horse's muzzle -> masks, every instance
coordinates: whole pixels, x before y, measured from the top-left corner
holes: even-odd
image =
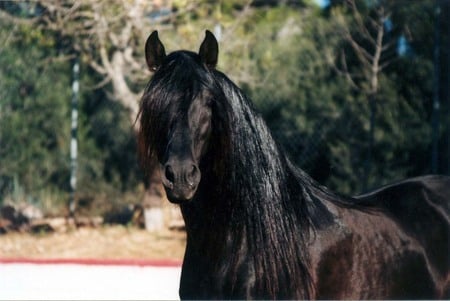
[[[162,182],[168,198],[170,202],[179,204],[180,203],[191,200],[195,195],[201,176],[198,166],[191,161],[186,162],[169,162],[161,167],[161,174]]]

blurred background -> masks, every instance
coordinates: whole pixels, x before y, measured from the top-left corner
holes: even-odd
[[[146,39],[153,30],[158,30],[167,52],[180,49],[197,50],[207,28],[214,32],[220,44],[219,68],[251,97],[276,137],[294,161],[319,182],[340,193],[354,195],[396,180],[431,173],[450,174],[449,25],[449,0],[224,0],[220,1],[154,0],[39,0],[35,1],[0,1],[0,206],[25,207],[30,204],[44,216],[67,216],[74,212],[81,216],[101,216],[112,221],[123,213],[131,217],[135,212],[133,205],[139,207],[149,198],[164,198],[157,182],[149,180],[139,167],[135,140],[136,119],[140,98],[151,74],[146,67],[143,49]]]

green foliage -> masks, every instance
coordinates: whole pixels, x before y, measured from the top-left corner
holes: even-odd
[[[134,189],[141,179],[136,156],[137,152],[134,132],[128,116],[127,112],[120,103],[110,101],[102,91],[85,90],[80,107],[82,113],[81,120],[79,138],[80,166],[80,174],[79,193],[86,195],[94,195],[100,192],[106,193],[111,197],[118,196],[129,189]],[[89,78],[82,80],[82,85],[88,85]]]
[[[71,86],[71,60],[51,60],[58,57],[50,38],[35,28],[4,26],[0,32],[0,41],[8,41],[0,51],[0,202],[6,200],[17,202],[31,202],[41,206],[48,214],[65,208],[69,196],[69,161]],[[103,90],[94,90],[89,88],[98,78],[84,68],[82,71],[78,137],[79,149],[77,197],[84,199],[100,200],[106,202],[119,200],[123,194],[139,185],[141,175],[137,166],[135,139],[127,112],[119,103],[110,103]],[[17,40],[9,37],[20,36]]]
[[[322,183],[342,193],[354,194],[364,190],[363,179],[368,158],[370,112],[367,97],[363,92],[354,90],[344,78],[332,69],[329,60],[329,53],[337,53],[344,47],[343,39],[332,17],[323,18],[316,7],[297,9],[291,7],[280,6],[259,8],[243,25],[234,38],[242,42],[234,44],[235,49],[230,51],[221,67],[245,88],[263,114],[277,138],[289,153],[291,158]],[[424,1],[409,8],[415,15],[422,14],[423,26],[422,32],[428,32],[428,37],[414,37],[418,40],[411,45],[420,54],[413,57],[399,57],[391,51],[385,60],[394,59],[389,68],[379,76],[380,85],[376,104],[374,141],[368,187],[374,187],[407,177],[429,173],[431,130],[430,125],[433,71],[432,42],[425,43],[433,31],[430,1]],[[409,23],[408,10],[404,5],[400,11],[396,11],[398,2],[387,2],[387,9],[393,9],[396,17],[394,27],[387,37],[392,40],[398,39],[403,32],[397,29],[411,26],[421,26],[415,17],[414,24]],[[353,53],[347,52],[348,61],[354,65],[348,67],[356,71],[359,67]],[[369,15],[375,7],[375,2],[367,6],[357,6],[364,8],[360,13]]]
[[[37,192],[58,187],[63,187],[68,177],[68,165],[66,159],[68,155],[67,144],[69,131],[66,119],[68,115],[68,106],[65,102],[70,99],[69,78],[60,75],[65,74],[69,71],[66,64],[48,64],[48,59],[52,51],[46,44],[34,44],[38,47],[32,47],[24,41],[15,42],[12,38],[8,40],[8,36],[19,34],[23,28],[18,30],[4,26],[0,32],[0,39],[9,42],[4,44],[0,57],[0,177],[0,200],[20,187],[24,194],[36,200],[37,195],[29,195],[31,191]],[[42,41],[37,37],[30,40],[38,43]]]
[[[351,86],[332,66],[330,57],[347,48],[332,13],[337,12],[349,15],[341,0],[331,1],[332,7],[322,12],[313,1],[302,1],[302,5],[263,5],[245,6],[242,1],[199,1],[194,9],[186,9],[189,1],[172,2],[179,13],[161,37],[169,51],[181,48],[196,50],[206,28],[213,30],[216,25],[221,25],[223,34],[220,43],[219,68],[248,93],[291,158],[320,182],[342,193],[354,194],[363,191],[362,181],[368,156],[370,111],[366,95]],[[68,199],[71,78],[70,61],[60,59],[60,53],[68,53],[55,33],[50,33],[25,23],[11,24],[0,21],[0,202],[7,198],[22,201],[36,201],[49,211],[56,206],[63,206]],[[392,11],[393,28],[389,38],[394,41],[404,34],[412,50],[405,56],[394,55],[394,61],[379,75],[380,88],[377,94],[372,167],[368,186],[376,186],[396,180],[429,172],[431,133],[431,103],[433,96],[433,69],[434,1],[361,1],[366,4],[361,12],[362,17],[370,15],[376,4],[386,4]],[[129,115],[125,108],[108,95],[113,89],[109,84],[101,89],[89,88],[104,79],[82,63],[81,91],[78,135],[79,149],[77,197],[84,200],[92,200],[97,207],[113,202],[129,201],[142,190],[142,178],[137,164],[135,138]],[[449,113],[448,102],[442,102],[441,141],[448,136]],[[448,26],[442,23],[442,58],[448,64]],[[346,52],[350,70],[360,70],[353,52]],[[143,82],[129,83],[133,91],[142,90]],[[447,146],[441,142],[441,158],[448,158]],[[105,13],[115,15],[120,0]],[[440,83],[448,83],[448,76],[441,75]],[[443,12],[443,21],[448,19],[448,6]],[[448,97],[448,91],[441,87],[441,95]],[[69,26],[76,28],[76,18]],[[113,26],[122,26],[119,19]]]

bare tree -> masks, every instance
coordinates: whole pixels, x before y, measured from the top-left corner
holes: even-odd
[[[368,151],[365,169],[365,186],[367,186],[369,176],[371,171],[372,151],[374,143],[375,116],[380,87],[379,79],[383,71],[395,58],[394,53],[396,40],[392,39],[387,39],[387,33],[391,25],[390,20],[390,12],[381,0],[377,6],[372,7],[372,13],[363,16],[358,8],[355,0],[345,0],[345,6],[350,12],[350,21],[346,19],[344,14],[335,10],[335,17],[341,33],[344,39],[348,44],[359,64],[358,68],[349,69],[348,58],[345,50],[341,50],[337,56],[328,55],[328,59],[338,73],[345,77],[351,86],[366,97],[370,111],[370,118]]]
[[[173,27],[173,21],[177,16],[187,13],[197,7],[197,1],[185,4],[174,9],[171,0],[72,0],[38,0],[32,3],[34,7],[38,7],[39,12],[26,19],[9,14],[5,11],[0,10],[0,16],[8,18],[15,23],[27,22],[57,34],[62,40],[66,40],[66,46],[68,52],[76,52],[82,57],[82,61],[87,64],[101,76],[102,80],[94,87],[102,87],[110,83],[113,90],[108,92],[111,100],[118,101],[124,105],[129,111],[130,120],[134,123],[138,110],[139,99],[142,94],[142,87],[150,75],[145,63],[143,52],[145,39],[152,30],[165,30]]]
[[[142,80],[149,77],[149,73],[145,67],[141,53],[137,52],[142,47],[142,41],[150,26],[150,20],[144,16],[164,6],[161,2],[159,6],[151,1],[138,0],[128,1],[115,0],[107,1],[97,1],[93,0],[75,1],[39,0],[44,12],[39,20],[39,25],[48,30],[54,31],[64,39],[69,39],[72,43],[71,47],[82,56],[83,61],[101,75],[102,81],[96,85],[100,87],[111,83],[112,90],[109,95],[112,100],[119,101],[129,110],[130,120],[134,122],[138,111],[138,101],[142,91],[131,88],[130,83],[142,82]]]

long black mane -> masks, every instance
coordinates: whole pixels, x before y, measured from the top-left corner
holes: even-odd
[[[214,69],[209,69],[199,63],[198,54],[179,50],[169,55],[165,63],[150,82],[142,99],[140,141],[143,159],[154,158],[159,146],[167,144],[165,134],[170,131],[168,118],[177,118],[178,114],[176,110],[185,109],[198,94],[207,91],[214,94],[212,108],[213,132],[211,136],[210,148],[202,163],[203,178],[199,190],[199,195],[190,203],[181,206],[189,233],[199,232],[205,246],[217,246],[216,250],[207,247],[205,257],[212,259],[227,258],[227,262],[213,267],[211,273],[232,274],[230,283],[225,283],[232,298],[240,279],[239,272],[242,262],[249,262],[257,277],[253,278],[255,290],[267,292],[259,298],[289,297],[293,295],[305,299],[310,298],[313,286],[308,264],[309,260],[306,250],[310,239],[316,228],[332,222],[332,217],[322,200],[327,200],[344,207],[360,207],[354,200],[339,197],[319,185],[305,173],[293,165],[273,138],[267,126],[250,101],[238,87],[222,73]],[[170,106],[174,99],[185,102],[176,108]],[[228,241],[230,248],[221,248],[221,241]],[[187,93],[188,97],[177,99]],[[304,285],[298,287],[298,281]]]

